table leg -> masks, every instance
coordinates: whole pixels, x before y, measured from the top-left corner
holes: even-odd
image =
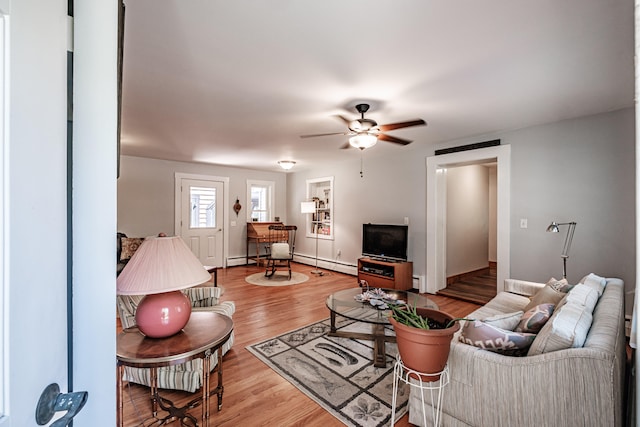
[[[374,367],[386,367],[385,336],[384,326],[380,324],[374,324],[373,327],[374,349]]]
[[[335,322],[336,318],[336,314],[334,311],[330,311],[330,332],[335,334],[336,330]]]
[[[218,350],[218,383],[217,387],[218,389],[218,411],[220,411],[222,407],[222,401],[224,388],[223,383],[223,357],[222,346],[220,346]]]
[[[118,427],[123,427],[123,384],[122,379],[124,372],[124,367],[121,365],[117,365],[116,373],[117,377],[117,418],[116,422]]]
[[[203,383],[202,390],[203,394],[202,413],[202,426],[209,427],[209,405],[210,383],[210,357],[211,355],[209,351],[207,351],[203,360]]]
[[[151,398],[152,413],[153,417],[157,417],[158,407],[158,398],[157,375],[157,368],[153,367],[155,368],[150,368]]]

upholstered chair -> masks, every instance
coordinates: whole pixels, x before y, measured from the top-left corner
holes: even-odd
[[[203,371],[202,359],[195,359],[184,363],[168,367],[158,368],[158,388],[181,390],[193,392],[202,387]],[[192,311],[212,311],[231,317],[235,311],[235,304],[230,301],[219,301],[224,291],[223,287],[201,286],[182,290],[192,302]],[[135,327],[135,311],[143,296],[133,296],[117,295],[117,309],[123,328]],[[150,387],[150,369],[142,368],[125,367],[123,380],[133,382]],[[222,347],[222,351],[225,355],[234,343],[234,336],[233,331],[228,340]],[[210,357],[212,371],[217,365],[219,352],[215,351]]]

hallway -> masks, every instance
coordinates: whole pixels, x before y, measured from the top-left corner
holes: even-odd
[[[483,305],[495,297],[497,292],[496,281],[496,265],[492,263],[488,268],[481,270],[474,274],[464,275],[458,278],[452,283],[448,284],[446,288],[438,291],[438,295],[450,297]]]

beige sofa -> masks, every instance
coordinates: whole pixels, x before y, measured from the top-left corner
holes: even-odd
[[[541,354],[512,357],[459,342],[460,330],[452,342],[449,361],[450,383],[445,387],[441,418],[443,426],[621,426],[625,424],[623,413],[623,398],[625,363],[624,296],[623,282],[617,279],[606,279],[606,286],[593,311],[591,324],[582,347],[562,349]],[[467,317],[481,320],[500,313],[509,313],[521,310],[530,302],[530,297],[546,284],[509,280],[505,280],[505,291]],[[423,409],[419,392],[412,386],[409,404],[410,423],[423,426],[423,410],[426,409],[427,421],[431,422],[432,409],[427,402]],[[552,316],[536,337],[531,348],[551,326]],[[559,315],[560,307],[553,316]]]

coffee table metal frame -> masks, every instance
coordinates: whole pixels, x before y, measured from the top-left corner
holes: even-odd
[[[355,300],[355,296],[367,290],[367,288],[351,288],[330,294],[326,301],[326,305],[330,312],[330,330],[328,336],[349,338],[374,341],[373,363],[375,367],[386,367],[386,361],[385,342],[396,342],[395,336],[385,334],[385,326],[391,325],[388,320],[389,310],[382,310],[378,309],[367,302],[359,302]],[[432,308],[437,309],[437,305],[428,298],[417,293],[388,289],[382,289],[396,299],[402,299],[412,306]],[[372,324],[372,333],[367,333],[347,331],[341,331],[336,328],[336,314],[352,320]]]

